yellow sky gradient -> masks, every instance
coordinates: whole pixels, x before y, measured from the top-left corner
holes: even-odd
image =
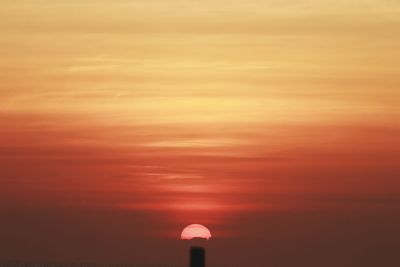
[[[399,62],[399,3],[394,1],[262,1],[145,1],[71,1],[3,1],[0,9],[2,20],[1,53],[2,87],[1,107],[2,111],[27,110],[77,110],[98,112],[115,109],[130,116],[138,110],[154,115],[158,112],[195,114],[191,107],[205,107],[212,113],[229,110],[227,117],[234,116],[253,106],[248,117],[267,119],[293,112],[308,113],[305,117],[319,116],[344,115],[398,115],[396,100],[399,96],[397,70]]]

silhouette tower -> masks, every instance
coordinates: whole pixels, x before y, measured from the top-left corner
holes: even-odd
[[[201,247],[191,247],[190,252],[190,267],[205,267],[205,249]]]

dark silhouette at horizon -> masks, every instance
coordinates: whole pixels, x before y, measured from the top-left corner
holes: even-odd
[[[205,249],[201,247],[191,247],[190,252],[190,267],[205,267]]]

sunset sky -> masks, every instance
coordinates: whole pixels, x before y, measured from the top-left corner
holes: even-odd
[[[189,242],[179,240],[181,230],[189,223],[206,224],[214,236],[207,244],[208,266],[317,267],[400,267],[400,1],[393,0],[103,0],[0,0],[0,261],[109,262],[186,265]]]

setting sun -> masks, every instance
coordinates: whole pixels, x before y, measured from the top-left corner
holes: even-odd
[[[190,240],[196,238],[201,238],[209,240],[211,237],[211,233],[205,226],[198,224],[191,224],[184,228],[184,229],[181,234],[181,239],[184,240]]]

